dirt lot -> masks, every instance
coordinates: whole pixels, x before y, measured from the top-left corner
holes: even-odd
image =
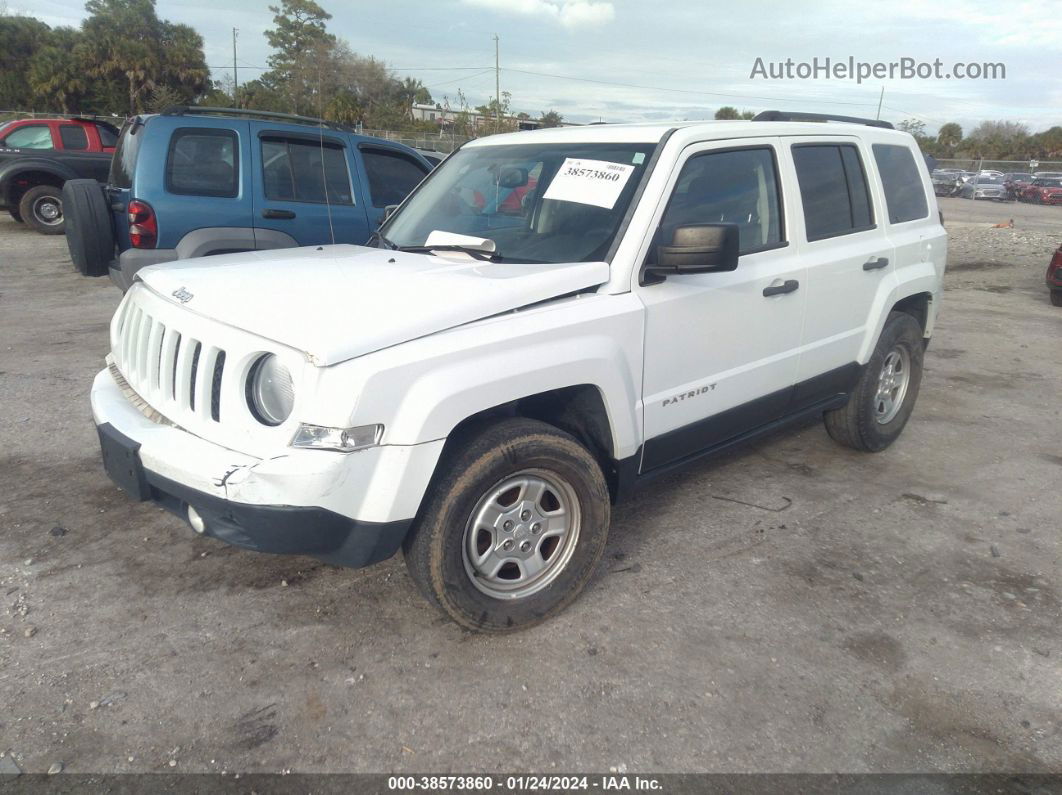
[[[842,450],[816,424],[674,476],[617,510],[606,561],[582,598],[559,619],[526,633],[497,638],[465,634],[430,610],[415,593],[399,559],[360,572],[240,551],[201,537],[158,508],[130,502],[108,482],[99,463],[86,393],[107,349],[106,326],[120,295],[107,281],[74,275],[61,238],[45,238],[0,219],[0,690],[0,768],[41,772],[60,761],[68,772],[175,771],[605,771],[614,766],[639,771],[1062,771],[1060,588],[1062,310],[1050,307],[1042,279],[1050,251],[1062,238],[1062,208],[944,201],[954,241],[946,297],[915,414],[902,439],[886,453],[870,457]],[[972,224],[1015,218],[1014,231]]]

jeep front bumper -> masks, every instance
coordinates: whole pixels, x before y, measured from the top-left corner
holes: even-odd
[[[105,468],[113,481],[134,499],[153,502],[183,518],[204,534],[240,547],[269,553],[309,555],[336,565],[360,567],[384,560],[397,552],[411,525],[442,448],[443,440],[408,446],[381,446],[353,453],[293,449],[280,456],[262,460],[226,449],[177,427],[152,421],[130,402],[107,369],[97,375],[91,391],[92,413],[98,430]]]

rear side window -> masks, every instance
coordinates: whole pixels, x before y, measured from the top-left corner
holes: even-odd
[[[53,149],[53,145],[50,128],[46,125],[27,125],[14,129],[4,140],[4,145],[11,148],[30,149]]]
[[[108,125],[97,124],[96,128],[100,137],[102,147],[107,148],[114,148],[117,144],[117,138],[116,131]]]
[[[361,150],[368,176],[370,193],[375,207],[384,207],[400,203],[424,177],[429,170],[416,161],[397,152],[366,148]]]
[[[176,194],[234,198],[238,193],[238,175],[239,171],[237,137],[233,131],[207,128],[177,128],[172,136],[167,157],[165,177],[167,191]]]
[[[349,205],[353,203],[351,185],[344,147],[326,142],[278,138],[267,138],[262,140],[262,173],[264,193],[267,198],[273,200],[326,203],[326,190],[328,203]]]
[[[699,224],[732,223],[738,226],[740,239],[739,252],[743,254],[779,245],[782,241],[782,219],[773,150],[765,147],[706,153],[691,157],[683,167],[662,220],[660,241],[667,245],[673,238],[675,229],[680,226]]]
[[[76,125],[60,125],[59,130],[63,148],[67,150],[83,150],[88,148],[88,142],[87,135],[83,127]]]
[[[807,240],[814,241],[874,228],[873,212],[864,170],[857,147],[845,144],[793,145],[792,151],[800,188],[802,205],[804,212]]]
[[[872,148],[884,190],[890,223],[895,224],[928,217],[928,204],[918,168],[910,149],[900,145],[874,144]]]

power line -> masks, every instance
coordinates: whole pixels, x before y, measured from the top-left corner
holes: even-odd
[[[594,84],[638,89],[645,90],[708,96],[724,97],[738,99],[753,99],[774,102],[787,101],[795,101],[772,97],[720,92],[703,91],[657,86],[641,85],[546,73],[516,69],[505,67],[503,71],[536,76],[590,83]],[[876,103],[815,100],[822,104],[830,104],[865,107],[874,105]]]

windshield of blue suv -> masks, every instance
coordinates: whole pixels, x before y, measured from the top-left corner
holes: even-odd
[[[460,149],[436,169],[380,231],[381,244],[400,249],[427,252],[468,248],[495,261],[538,263],[582,262],[604,260],[645,172],[656,143],[564,143],[554,144],[489,145]]]

